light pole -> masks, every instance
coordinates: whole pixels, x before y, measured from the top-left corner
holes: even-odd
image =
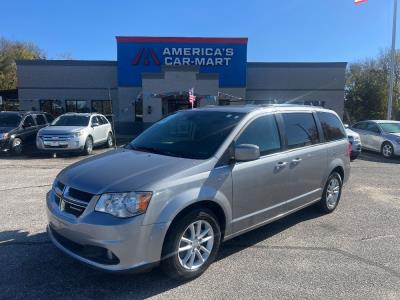
[[[394,0],[393,22],[392,35],[391,57],[390,65],[389,86],[388,96],[387,119],[390,120],[392,119],[392,107],[394,90],[395,72],[396,51],[395,47],[396,39],[396,33],[397,5],[397,0]]]

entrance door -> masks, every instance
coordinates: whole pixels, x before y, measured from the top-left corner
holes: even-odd
[[[179,110],[190,109],[191,107],[191,103],[190,103],[187,95],[175,95],[173,96],[163,97],[162,100],[163,107],[162,108],[162,112],[163,116],[165,116],[173,113]],[[197,107],[197,101],[196,100],[193,107]]]

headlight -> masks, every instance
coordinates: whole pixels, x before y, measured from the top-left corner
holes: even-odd
[[[74,137],[80,137],[83,133],[83,131],[78,131],[80,132],[74,132],[73,136],[74,134]]]
[[[5,140],[9,138],[9,133],[0,133],[0,139],[1,139]]]
[[[132,217],[141,214],[145,213],[149,204],[152,194],[151,192],[128,192],[126,193],[107,193],[102,195],[98,201],[95,208],[96,211],[107,213],[117,217],[122,218]]]

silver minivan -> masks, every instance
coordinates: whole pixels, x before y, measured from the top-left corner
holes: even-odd
[[[343,185],[349,178],[351,149],[341,120],[333,111],[321,108],[289,105],[271,105],[267,106],[232,106],[204,108],[177,112],[161,120],[145,131],[126,146],[73,164],[60,172],[47,196],[48,232],[54,244],[64,252],[80,261],[103,270],[118,272],[123,271],[148,269],[160,264],[162,269],[173,278],[186,280],[196,277],[206,270],[215,258],[222,242],[283,217],[312,204],[317,204],[326,214],[334,211],[339,202]]]

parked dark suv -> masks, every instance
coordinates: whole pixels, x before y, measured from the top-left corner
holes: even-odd
[[[24,148],[35,147],[36,136],[38,131],[42,128],[49,125],[54,119],[51,115],[46,113],[29,111],[29,112],[14,112],[0,112],[0,152],[12,152],[17,155],[21,154]]]

